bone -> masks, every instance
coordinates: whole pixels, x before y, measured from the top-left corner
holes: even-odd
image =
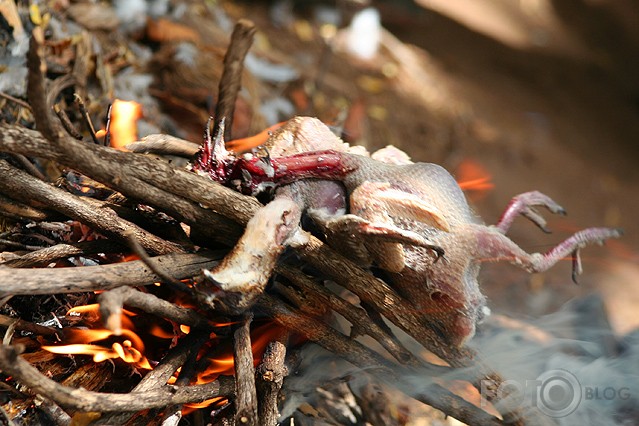
[[[252,305],[255,300],[263,291],[270,277],[270,272],[274,268],[279,256],[295,233],[298,228],[301,213],[298,206],[289,199],[283,197],[273,201],[257,212],[247,225],[246,231],[233,249],[216,268],[210,271],[204,271],[204,279],[196,288],[200,300],[207,305],[228,312],[242,312]],[[218,289],[224,292],[219,293]]]

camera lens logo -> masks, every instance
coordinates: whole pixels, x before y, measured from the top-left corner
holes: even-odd
[[[582,391],[581,386],[575,375],[565,370],[559,369],[547,371],[537,378],[537,407],[542,413],[555,418],[564,417],[572,413],[579,406],[582,396]]]

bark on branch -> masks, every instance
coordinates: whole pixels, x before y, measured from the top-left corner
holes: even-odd
[[[83,267],[27,269],[0,267],[0,297],[10,295],[29,295],[66,293],[107,290],[123,286],[138,286],[149,285],[162,279],[156,275],[141,261],[131,261],[115,264]],[[191,277],[198,274],[203,268],[209,269],[216,265],[217,261],[205,255],[195,254],[173,254],[153,258],[167,269],[171,270],[175,277],[179,279]]]
[[[215,381],[207,384],[182,387],[166,385],[156,389],[141,392],[137,391],[126,394],[102,393],[67,387],[59,384],[43,375],[34,367],[19,356],[19,348],[4,345],[0,345],[0,368],[6,373],[16,377],[26,386],[65,407],[70,407],[83,411],[111,412],[126,411],[137,411],[168,406],[168,405],[198,402],[217,396],[231,395],[234,391],[234,380],[229,377],[221,376]]]

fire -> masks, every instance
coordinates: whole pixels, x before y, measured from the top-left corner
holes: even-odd
[[[232,375],[234,372],[234,360],[231,348],[229,350],[218,352],[223,355],[216,355],[208,359],[208,367],[197,375],[196,383],[201,384],[211,382],[221,375]],[[278,326],[271,322],[266,323],[254,328],[251,332],[252,349],[254,365],[259,363],[268,343],[276,338],[281,331]],[[229,326],[234,323],[228,323]]]
[[[72,308],[66,314],[72,317],[80,317],[80,322],[88,328],[72,327],[65,328],[63,334],[63,344],[42,346],[43,349],[56,354],[77,355],[88,355],[97,363],[109,360],[121,360],[141,370],[152,370],[155,364],[147,358],[145,341],[134,331],[134,323],[132,319],[138,314],[124,309],[121,314],[122,328],[120,335],[100,326],[99,304],[91,304]],[[222,375],[235,375],[235,368],[231,337],[222,339],[216,332],[211,332],[209,338],[198,354],[198,364],[203,366],[191,380],[191,384],[204,384],[212,382]],[[268,343],[281,333],[281,329],[272,322],[257,325],[251,332],[253,358],[255,366],[259,363]],[[179,324],[173,324],[174,331],[153,322],[143,334],[145,339],[158,339],[163,348],[162,352],[190,331],[189,327]],[[185,404],[183,414],[197,409],[213,406],[222,406],[229,401],[224,397],[216,397],[197,404]],[[216,328],[232,326],[235,322],[222,322],[214,324]],[[175,384],[180,370],[168,381]],[[148,345],[153,346],[158,340],[149,341]]]
[[[101,328],[90,329],[76,328],[67,328],[64,332],[64,340],[67,344],[59,346],[42,346],[42,349],[58,354],[91,355],[94,362],[102,362],[108,359],[121,359],[141,369],[151,370],[152,366],[144,354],[144,344],[142,340],[133,330],[133,323],[130,318],[136,313],[124,310],[121,316],[123,329],[118,337],[112,330]],[[97,304],[72,307],[66,315],[82,315],[87,323],[96,323],[99,318]],[[117,340],[108,346],[111,339]]]
[[[479,163],[473,160],[467,159],[459,164],[457,171],[457,180],[461,189],[468,192],[472,191],[471,197],[475,200],[483,197],[489,189],[494,188],[494,184],[490,181],[491,177],[485,168]]]
[[[256,135],[245,138],[240,139],[236,139],[226,143],[226,148],[227,148],[236,152],[240,152],[247,151],[251,149],[264,144],[268,139],[271,133],[280,127],[285,123],[281,122],[276,124],[269,127]]]
[[[142,117],[142,109],[140,104],[134,101],[125,101],[117,99],[112,103],[110,131],[110,143],[113,148],[119,149],[123,149],[124,146],[137,140],[137,120]]]

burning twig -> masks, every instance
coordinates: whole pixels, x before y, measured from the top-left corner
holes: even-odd
[[[138,411],[147,409],[164,407],[169,405],[199,402],[218,396],[231,395],[234,389],[234,379],[222,375],[215,381],[206,384],[181,387],[166,385],[156,389],[143,392],[137,391],[126,394],[92,392],[82,389],[76,389],[61,385],[45,376],[19,356],[20,347],[1,345],[0,350],[0,367],[5,372],[12,375],[22,383],[35,391],[45,395],[62,406],[84,411],[112,412],[125,411]]]
[[[255,370],[253,364],[253,355],[251,345],[250,330],[250,326],[252,319],[252,314],[241,320],[234,332],[234,362],[236,377],[235,420],[236,424],[249,425],[258,425],[258,405],[255,381]]]
[[[151,271],[142,261],[129,261],[115,264],[77,268],[59,268],[55,269],[47,268],[36,269],[0,268],[0,296],[9,295],[28,295],[66,293],[91,291],[108,290],[124,286],[140,286],[149,285],[162,279]],[[154,258],[166,268],[171,270],[177,278],[187,278],[197,275],[202,268],[211,268],[217,264],[217,260],[204,254],[172,254]]]
[[[198,364],[197,361],[198,353],[203,344],[209,339],[209,334],[194,332],[197,337],[192,345],[191,349],[181,369],[178,377],[175,382],[175,386],[187,386],[195,374],[197,369]],[[162,426],[177,426],[182,417],[182,406],[174,406],[165,408],[164,419],[162,422]]]
[[[213,134],[217,134],[218,130],[218,124],[223,117],[226,121],[224,139],[231,140],[231,135],[236,99],[241,87],[241,80],[243,69],[244,59],[253,41],[253,37],[256,30],[254,25],[251,21],[244,19],[240,19],[237,23],[232,34],[230,43],[224,58],[224,66],[223,71],[219,85],[219,93],[218,100],[215,112],[215,125],[213,130]]]
[[[26,110],[31,110],[31,106],[26,102],[20,99],[3,92],[0,91],[0,97],[4,98],[22,107],[28,109]]]
[[[208,327],[208,320],[193,310],[181,307],[158,297],[152,294],[142,292],[129,287],[121,287],[103,293],[98,296],[98,301],[100,305],[100,312],[103,323],[107,329],[114,331],[115,335],[120,335],[122,330],[121,323],[121,314],[124,305],[136,308],[159,317],[171,320],[178,324],[183,324],[192,327]]]
[[[169,352],[155,368],[147,373],[138,384],[133,388],[132,392],[147,392],[164,386],[177,370],[186,363],[191,354],[196,353],[201,345],[200,341],[209,335],[197,332],[197,330],[180,340],[179,344],[170,350]],[[124,424],[132,417],[132,413],[110,413],[102,417],[96,424],[101,425],[109,425]]]

